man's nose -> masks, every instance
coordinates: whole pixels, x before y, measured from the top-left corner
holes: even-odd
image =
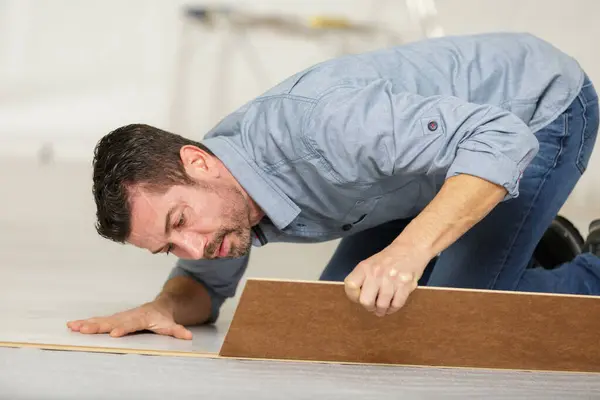
[[[203,257],[205,240],[201,236],[197,235],[191,235],[181,234],[176,240],[180,243],[176,243],[177,247],[181,250],[182,255],[179,257],[183,258],[196,259],[200,259]]]

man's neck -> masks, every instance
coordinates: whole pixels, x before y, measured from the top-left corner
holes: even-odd
[[[221,173],[224,178],[234,184],[237,188],[242,194],[246,200],[248,205],[249,213],[249,218],[250,226],[254,226],[258,224],[262,219],[265,215],[264,211],[260,207],[253,199],[248,193],[242,185],[235,178],[231,173],[227,167],[219,160]]]
[[[249,212],[250,218],[250,225],[253,226],[257,225],[262,219],[265,215],[264,211],[260,208],[258,204],[249,196],[248,195],[250,214]]]

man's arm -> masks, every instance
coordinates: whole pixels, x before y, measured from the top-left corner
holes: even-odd
[[[525,123],[512,113],[494,105],[473,103],[450,96],[425,96],[399,91],[390,81],[378,80],[363,86],[345,86],[334,89],[320,99],[305,127],[306,139],[321,157],[336,182],[360,183],[366,185],[393,180],[444,182],[436,196],[390,246],[359,264],[345,280],[348,297],[380,315],[397,310],[402,306],[432,257],[449,246],[493,209],[498,203],[518,196],[520,177],[539,149],[538,140]]]
[[[177,276],[168,280],[165,284],[160,294],[156,297],[155,302],[161,307],[167,310],[172,317],[175,323],[182,325],[197,325],[202,324],[208,321],[211,315],[211,301],[210,296],[206,288],[201,284],[192,278],[185,276]]]
[[[167,297],[175,299],[179,306],[176,314],[183,319],[199,320],[207,310],[209,315],[201,323],[211,323],[216,322],[220,314],[220,308],[226,299],[234,296],[240,281],[248,266],[249,254],[243,257],[208,260],[178,260],[175,266],[169,275],[162,292],[166,292]],[[194,315],[196,307],[187,304],[195,302],[203,301],[202,310],[202,315]],[[199,290],[194,283],[200,286]],[[174,281],[174,285],[169,282]]]
[[[72,321],[68,322],[67,326],[74,331],[86,334],[108,333],[114,337],[120,337],[140,330],[149,330],[159,334],[171,336],[182,339],[191,339],[193,334],[183,325],[195,325],[217,321],[220,308],[225,299],[234,296],[240,280],[248,265],[249,255],[241,258],[213,260],[179,260],[166,281],[159,295],[153,300],[138,307],[108,316]]]
[[[368,310],[380,316],[398,311],[404,304],[408,296],[415,288],[426,266],[433,257],[448,247],[482,219],[500,202],[506,197],[507,191],[503,187],[474,176],[461,174],[447,179],[438,194],[418,216],[414,218],[394,241],[381,252],[361,262],[347,277],[345,281],[347,294],[350,299],[361,304]]]
[[[463,174],[448,178],[437,195],[420,214],[411,221],[395,241],[396,245],[417,248],[430,260],[457,240],[472,227],[480,221],[499,203],[506,197],[507,193],[505,188],[477,177]]]

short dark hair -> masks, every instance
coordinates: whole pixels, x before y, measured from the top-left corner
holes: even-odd
[[[96,229],[99,235],[116,242],[124,243],[131,233],[131,212],[129,198],[131,187],[143,187],[154,192],[164,192],[174,185],[184,185],[194,183],[187,174],[181,161],[180,150],[184,145],[193,145],[213,155],[211,151],[200,143],[176,134],[145,124],[131,124],[117,128],[100,139],[95,148],[93,162],[93,193],[97,211]]]

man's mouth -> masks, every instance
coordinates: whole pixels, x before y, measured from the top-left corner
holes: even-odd
[[[229,243],[227,239],[227,237],[226,235],[223,239],[219,248],[217,251],[217,257],[226,257],[229,251],[228,246]]]

